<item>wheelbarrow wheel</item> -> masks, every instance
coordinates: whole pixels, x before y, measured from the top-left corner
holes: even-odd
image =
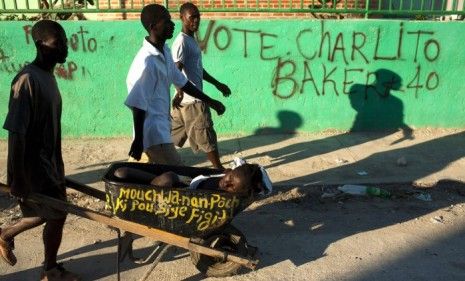
[[[242,256],[247,256],[248,252],[247,247],[247,243],[245,237],[238,229],[231,225],[228,225],[221,233],[212,235],[212,236],[194,241],[205,246],[206,246]],[[209,277],[224,277],[234,275],[238,272],[242,265],[229,261],[224,261],[219,258],[217,258],[191,251],[190,253],[191,259],[193,263],[199,271]]]

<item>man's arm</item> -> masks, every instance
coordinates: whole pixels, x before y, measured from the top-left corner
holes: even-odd
[[[209,107],[213,108],[217,113],[218,115],[222,115],[225,111],[226,109],[224,105],[220,102],[211,98],[205,94],[196,87],[189,80],[181,89],[181,90],[190,95],[201,100],[206,103]]]
[[[18,197],[22,199],[26,199],[31,191],[30,184],[26,179],[25,170],[25,135],[18,133],[10,132],[8,137],[9,155],[8,157],[10,158],[9,163],[11,163],[10,170],[11,179],[10,186],[11,190],[10,191],[11,195]]]
[[[204,102],[210,107],[216,111],[218,115],[222,115],[225,111],[224,105],[220,102],[211,98],[204,93],[200,90],[185,77],[183,73],[178,69],[180,65],[182,69],[182,65],[173,63],[171,67],[174,73],[174,78],[173,83],[177,88],[181,88],[182,91]],[[185,86],[180,87],[183,84]],[[187,83],[184,82],[187,80]]]
[[[128,155],[137,160],[140,160],[143,150],[143,129],[145,117],[145,111],[134,107],[132,107],[133,116],[134,132],[134,139],[131,146],[129,153],[130,154]]]
[[[31,191],[31,180],[25,170],[26,156],[26,137],[28,130],[30,121],[33,115],[34,108],[32,99],[35,95],[35,84],[29,73],[25,73],[16,79],[12,85],[7,116],[5,121],[4,128],[9,131],[8,138],[8,183],[11,189],[10,194],[21,199],[26,199]]]
[[[203,79],[208,82],[215,86],[221,93],[222,91],[223,96],[226,97],[230,96],[231,92],[230,88],[227,85],[220,82],[212,76],[204,69],[203,70]]]

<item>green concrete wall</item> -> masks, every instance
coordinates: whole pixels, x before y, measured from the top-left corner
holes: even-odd
[[[223,98],[218,91],[207,84],[204,92],[225,102],[227,110],[223,117],[214,116],[217,132],[221,134],[286,131],[315,132],[329,129],[346,130],[381,130],[401,128],[409,126],[413,128],[430,127],[465,128],[465,90],[462,86],[465,69],[465,24],[460,22],[431,22],[364,20],[351,21],[283,20],[230,20],[212,21],[204,20],[201,25],[199,36],[204,53],[204,66],[213,76],[229,85],[234,93],[228,98]],[[69,38],[70,51],[67,63],[55,70],[64,101],[62,123],[64,136],[126,136],[132,134],[132,118],[130,112],[123,104],[126,94],[125,80],[130,63],[141,45],[144,31],[138,21],[104,22],[62,22]],[[0,115],[3,122],[6,113],[11,79],[24,63],[33,59],[35,51],[30,38],[30,22],[0,22]],[[181,26],[177,20],[175,35]],[[5,138],[6,132],[2,129],[0,137]]]

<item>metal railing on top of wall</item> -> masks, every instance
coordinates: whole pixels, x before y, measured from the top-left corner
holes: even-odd
[[[355,14],[367,17],[371,15],[394,17],[437,17],[449,15],[455,15],[457,20],[465,17],[464,0],[196,0],[192,2],[199,6],[200,12],[225,12],[286,13],[317,13],[340,14]],[[157,1],[151,0],[0,0],[0,14],[4,15],[23,14],[48,14],[53,13],[58,15],[57,19],[67,19],[66,16],[71,14],[96,13],[139,13],[142,7],[150,3],[164,4],[171,12],[176,12],[181,4],[186,1],[174,0],[161,0]],[[63,18],[59,17],[61,13]]]

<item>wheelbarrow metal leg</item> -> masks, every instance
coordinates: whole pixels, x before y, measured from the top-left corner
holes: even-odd
[[[117,266],[117,281],[120,281],[120,263],[121,239],[121,231],[119,229],[115,229],[117,233],[118,242],[117,243],[117,256],[116,260]]]
[[[144,259],[145,258],[138,258],[133,256],[132,253],[129,256],[129,257],[134,263],[139,264],[146,264],[156,255],[157,255],[158,250],[165,244],[159,241],[156,241],[152,247],[154,247],[154,248],[150,254]]]
[[[160,252],[157,257],[151,265],[144,275],[139,281],[143,281],[147,280],[147,279],[163,257],[166,253],[169,248],[173,246],[171,245],[163,243],[160,244],[164,245],[163,249]]]

